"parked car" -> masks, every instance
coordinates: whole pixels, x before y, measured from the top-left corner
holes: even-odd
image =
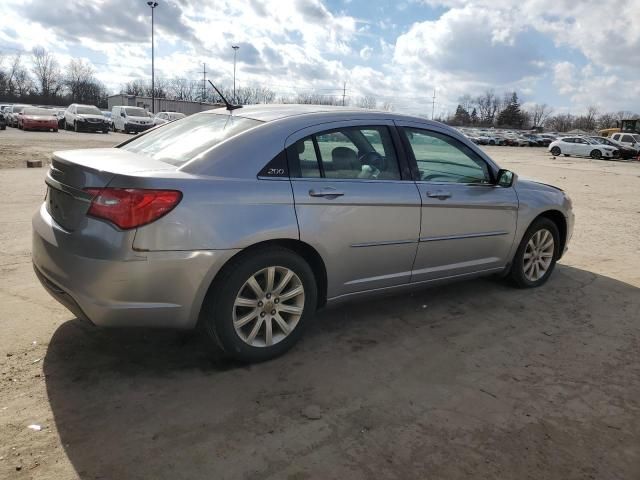
[[[154,125],[158,125],[163,124],[180,119],[187,117],[185,114],[176,112],[158,112],[153,119]]]
[[[95,132],[99,131],[105,134],[109,132],[109,123],[100,110],[95,106],[91,105],[71,104],[65,112],[65,129],[69,130],[73,130],[77,132],[83,131],[90,132]]]
[[[420,118],[382,112],[354,112],[341,107],[291,106],[247,107],[231,112],[221,109],[206,111],[155,129],[113,148],[54,152],[47,179],[47,198],[33,218],[33,263],[44,287],[77,316],[105,326],[201,327],[209,339],[231,356],[243,361],[263,361],[281,354],[295,344],[316,309],[346,299],[496,273],[508,276],[519,287],[538,287],[547,281],[571,238],[574,219],[570,198],[559,188],[518,178],[516,174],[500,168],[487,154],[451,127]]]
[[[42,130],[58,132],[58,121],[54,110],[50,109],[35,107],[26,107],[22,112],[18,121],[19,123],[18,128],[26,131],[31,130]]]
[[[125,133],[137,133],[145,131],[154,126],[153,120],[149,116],[147,112],[143,108],[128,106],[115,106],[112,110],[113,131],[121,131]]]
[[[3,110],[0,110],[0,130],[6,130],[7,122],[6,116]]]
[[[640,152],[638,149],[627,146],[610,138],[598,136],[592,136],[588,139],[597,143],[610,146],[616,148],[619,152],[619,157],[623,159],[629,159],[634,158],[638,156]]]
[[[18,119],[23,110],[28,105],[12,105],[9,112],[8,119],[8,125],[12,127],[17,128],[18,126]]]
[[[552,142],[549,146],[549,150],[553,156],[557,156],[561,155],[568,156],[574,155],[579,156],[589,156],[594,159],[607,158],[616,158],[619,154],[618,149],[614,147],[593,142],[584,137],[572,136],[574,137],[564,137]]]
[[[108,126],[110,130],[113,130],[112,111],[101,111],[102,114],[108,122]]]
[[[640,150],[640,134],[632,133],[614,133],[611,137],[611,139],[629,147]]]
[[[55,115],[57,119],[58,123],[58,128],[64,129],[65,127],[65,114],[66,110],[58,108],[59,109],[55,109]]]

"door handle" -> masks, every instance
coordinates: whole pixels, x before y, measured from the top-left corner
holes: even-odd
[[[444,200],[451,197],[451,193],[446,191],[439,190],[434,192],[428,191],[426,193],[427,197],[432,198],[436,198],[440,200]]]
[[[332,187],[326,187],[319,190],[315,190],[313,189],[309,190],[309,195],[312,197],[322,197],[333,198],[344,195],[344,192],[339,191]]]

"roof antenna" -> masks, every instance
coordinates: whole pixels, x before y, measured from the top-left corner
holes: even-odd
[[[242,108],[242,105],[234,105],[228,102],[227,100],[212,82],[208,79],[207,81],[210,83],[213,88],[221,98],[225,104],[228,111],[231,111],[237,109]]]

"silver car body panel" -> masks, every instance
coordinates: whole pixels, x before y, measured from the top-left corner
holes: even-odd
[[[507,267],[526,229],[537,216],[548,210],[561,212],[567,220],[567,241],[574,225],[570,202],[561,189],[517,178],[512,186],[445,184],[407,180],[349,180],[318,178],[258,178],[261,169],[288,146],[311,134],[346,126],[411,126],[445,133],[459,140],[485,160],[495,176],[500,168],[479,148],[455,130],[435,122],[388,113],[313,106],[256,106],[230,112],[216,110],[196,114],[242,116],[265,122],[215,145],[179,167],[118,148],[55,153],[48,180],[50,197],[33,218],[33,258],[35,268],[52,294],[72,298],[82,315],[101,325],[155,326],[189,328],[196,325],[203,299],[217,273],[236,254],[265,241],[301,241],[318,253],[326,269],[328,304],[356,296],[499,271]],[[106,221],[86,216],[90,201],[83,191],[85,187],[174,189],[183,192],[182,200],[171,212],[151,224],[123,232]],[[313,197],[309,190],[334,187],[344,195],[335,197]],[[442,201],[426,195],[431,189],[445,189],[452,195]],[[50,213],[58,206],[66,212],[57,222]]]

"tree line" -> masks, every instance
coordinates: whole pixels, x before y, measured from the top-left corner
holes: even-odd
[[[573,115],[569,113],[561,113],[554,115],[554,109],[546,104],[534,104],[525,109],[521,106],[517,92],[505,92],[501,98],[492,90],[487,90],[481,95],[474,97],[467,94],[459,98],[455,112],[436,119],[453,126],[478,127],[491,127],[521,129],[532,129],[543,128],[548,130],[564,132],[576,129],[588,131],[619,127],[620,120],[631,118],[637,118],[638,114],[628,111],[607,112],[601,113],[596,106],[589,106],[583,115]]]
[[[390,102],[379,101],[372,95],[353,97],[348,96],[312,93],[300,93],[289,95],[279,95],[274,91],[268,88],[259,86],[244,86],[236,88],[235,93],[232,87],[224,85],[216,85],[226,99],[231,102],[244,105],[261,104],[290,104],[341,105],[372,109],[379,108],[390,112],[393,108]],[[206,83],[201,80],[191,80],[180,77],[169,79],[156,79],[152,90],[151,82],[144,80],[134,80],[121,86],[120,94],[151,97],[153,92],[156,98],[197,102],[216,103],[222,102],[220,96]]]
[[[28,57],[24,58],[22,54],[17,54],[11,57],[5,57],[0,51],[0,101],[11,102],[19,102],[43,105],[67,105],[71,103],[82,103],[95,105],[102,108],[107,108],[107,89],[96,77],[94,69],[92,65],[80,59],[73,59],[63,66],[59,62],[54,55],[42,48],[35,48]]]

